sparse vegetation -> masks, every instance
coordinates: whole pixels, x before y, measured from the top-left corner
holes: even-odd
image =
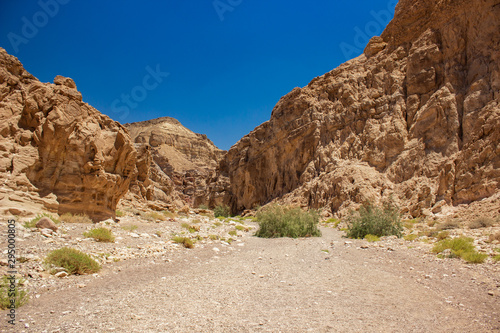
[[[201,204],[203,205],[198,206],[198,209],[207,210],[209,210],[209,207],[207,205]]]
[[[99,242],[114,242],[115,238],[111,230],[106,228],[100,227],[99,228],[95,228],[90,230],[90,231],[83,233],[84,237],[91,238]]]
[[[186,237],[174,236],[172,239],[172,241],[176,243],[181,244],[186,248],[192,249],[193,247],[194,249],[194,244],[192,240],[190,238]]]
[[[65,268],[66,272],[69,274],[80,274],[78,275],[97,273],[102,267],[93,259],[88,255],[78,250],[70,248],[65,247],[63,248],[51,251],[46,258],[45,263],[47,264]]]
[[[219,205],[215,207],[213,213],[214,211],[214,215],[217,219],[217,217],[230,217],[231,213],[230,208],[227,206],[223,205]]]
[[[469,226],[470,229],[476,229],[489,227],[493,226],[495,222],[494,221],[492,218],[486,217],[480,217],[470,222],[468,226]]]
[[[441,231],[443,232],[439,232],[436,236],[437,239],[439,240],[443,240],[449,237],[450,233],[447,231]]]
[[[116,217],[123,217],[125,214],[123,211],[117,210],[115,212]]]
[[[336,218],[330,218],[326,220],[323,223],[327,225],[331,225],[335,228],[339,227],[338,226],[341,222],[341,220]]]
[[[294,208],[284,207],[277,205],[273,205],[260,210],[257,214],[257,217],[260,222],[260,227],[255,236],[267,238],[290,237],[292,238],[321,236],[321,233],[317,226],[319,222],[319,214],[315,211],[310,211],[306,212],[299,208]]]
[[[232,230],[227,233],[232,236],[237,236],[237,231],[236,230]]]
[[[495,252],[499,253],[498,255],[494,255],[493,258],[494,261],[500,261],[500,248],[496,248],[498,249],[495,249]]]
[[[472,238],[462,237],[450,239],[445,239],[438,242],[433,247],[432,251],[439,254],[449,249],[452,253],[448,257],[459,257],[471,263],[482,263],[487,258],[487,254],[478,253],[475,249]]]
[[[405,235],[404,238],[407,241],[413,241],[417,239],[418,237],[418,235],[416,234],[407,234],[409,235]]]
[[[449,230],[456,229],[460,227],[460,222],[457,220],[453,220],[449,219],[437,225],[436,229],[439,231],[445,230]]]
[[[143,218],[149,221],[154,222],[161,221],[165,221],[167,218],[166,214],[154,211],[150,211],[152,212],[149,212],[141,214]]]
[[[401,237],[403,228],[401,222],[398,208],[391,203],[387,203],[381,208],[373,206],[371,203],[365,203],[358,212],[351,212],[350,216],[347,219],[347,237],[361,239],[369,234],[379,236],[379,237],[384,236],[396,235],[397,237]]]
[[[11,300],[14,300],[14,305],[16,309],[27,303],[29,299],[28,291],[20,287],[24,284],[25,280],[21,278],[15,278],[15,281],[9,278],[9,276],[3,276],[0,280],[0,309],[4,310],[9,308],[11,305]]]
[[[55,224],[60,224],[61,221],[50,214],[44,213],[40,214],[39,214],[34,218],[29,221],[25,222],[23,226],[26,228],[33,228],[37,225],[36,224],[41,218],[46,217],[50,218]]]
[[[170,218],[174,219],[174,218],[178,217],[178,214],[174,212],[171,212],[167,210],[163,210],[165,211],[162,211],[163,216],[167,219]]]
[[[211,234],[210,236],[209,234],[209,238],[214,241],[219,239],[219,236]]]
[[[154,234],[159,237],[162,237],[162,235],[161,231],[155,231],[155,233]]]
[[[63,213],[65,214],[61,215],[61,219],[63,222],[70,223],[93,223],[93,221],[85,214],[79,214]]]
[[[197,232],[200,231],[200,226],[195,225],[191,225],[187,223],[183,223],[182,222],[181,227],[186,229],[191,233]]]
[[[138,229],[138,226],[136,225],[125,225],[120,228],[126,231],[130,231],[130,232],[134,231]]]
[[[234,227],[238,230],[248,232],[249,230],[248,228],[242,225],[237,225]]]

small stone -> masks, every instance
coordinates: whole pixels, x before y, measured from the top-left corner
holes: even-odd
[[[495,292],[493,291],[489,291],[488,294],[490,296],[495,296]]]
[[[141,236],[135,233],[130,233],[130,236],[133,238],[138,238]]]
[[[64,271],[62,271],[55,274],[55,276],[59,278],[63,278],[68,276],[68,273]]]
[[[219,252],[220,250],[220,249],[216,247],[215,246],[212,250],[216,252]]]
[[[345,241],[344,244],[347,245],[352,244],[352,241]]]
[[[85,284],[81,283],[76,285],[78,286],[76,287],[80,288],[84,288],[87,286]]]

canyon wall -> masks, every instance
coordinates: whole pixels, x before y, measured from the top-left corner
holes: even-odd
[[[392,197],[408,215],[418,216],[430,210],[437,212],[445,205],[468,204],[491,196],[500,190],[500,2],[496,0],[401,0],[397,6],[395,16],[380,37],[372,38],[362,55],[313,80],[305,88],[296,88],[281,99],[272,111],[271,118],[244,137],[228,151],[217,167],[217,174],[209,180],[209,192],[201,199],[212,205],[221,203],[228,204],[237,212],[274,201],[312,208],[320,208],[330,214],[340,214],[349,208],[368,200],[376,202]]]

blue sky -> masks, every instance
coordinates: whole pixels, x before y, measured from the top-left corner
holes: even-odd
[[[35,0],[31,1],[0,1],[0,46],[19,58],[27,70],[43,82],[52,82],[56,75],[68,76],[74,79],[85,101],[110,117],[123,123],[139,121],[165,116],[174,117],[191,130],[205,134],[220,148],[227,149],[255,127],[269,119],[272,109],[279,99],[295,87],[305,86],[315,77],[323,74],[361,53],[369,36],[380,35],[384,26],[394,13],[395,0],[366,0],[344,1],[320,0],[310,3],[295,0],[281,1],[258,0],[120,1]]]

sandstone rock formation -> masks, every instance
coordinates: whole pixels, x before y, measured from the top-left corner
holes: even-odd
[[[281,99],[272,111],[271,119],[258,127],[232,147],[219,164],[217,174],[211,181],[209,195],[204,199],[212,205],[222,202],[230,205],[235,212],[277,200],[306,207],[322,208],[329,213],[340,214],[353,204],[369,200],[376,202],[391,196],[407,213],[417,217],[431,209],[436,213],[445,205],[468,204],[491,196],[500,190],[500,0],[467,1],[463,0],[400,0],[394,18],[380,37],[372,38],[362,55],[313,80],[305,88],[296,88]]]
[[[200,204],[194,199],[201,197],[207,192],[206,178],[213,173],[224,152],[219,149],[204,135],[195,133],[186,128],[177,120],[169,117],[165,117],[142,122],[127,124],[123,125],[128,129],[133,141],[139,146],[150,146],[142,149],[150,149],[152,158],[149,162],[153,171],[151,178],[156,184],[155,189],[163,186],[163,190],[151,192],[147,195],[148,200],[159,200],[165,202],[172,201],[172,196],[178,195],[178,207],[180,203],[179,198],[195,207]],[[171,191],[173,186],[175,192]]]
[[[0,203],[1,213],[25,215],[42,209],[57,212],[85,213],[95,220],[104,219],[115,216],[116,204],[128,190],[131,179],[137,175],[137,153],[125,128],[82,101],[82,97],[72,79],[59,76],[54,79],[54,84],[42,83],[26,71],[17,58],[7,54],[5,50],[0,47]]]

